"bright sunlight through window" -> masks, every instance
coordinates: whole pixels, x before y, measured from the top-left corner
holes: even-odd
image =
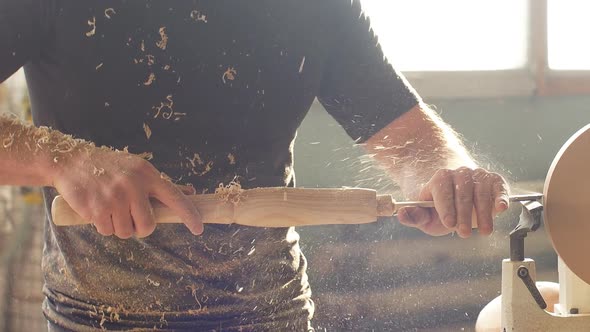
[[[527,55],[528,4],[525,0],[362,0],[364,10],[371,17],[371,24],[378,36],[386,56],[397,69],[404,71],[455,71],[516,69],[525,66]]]
[[[548,0],[548,62],[549,68],[559,70],[590,70],[590,43],[588,43],[588,35],[590,31],[590,22],[589,18],[590,10],[590,1],[582,0]]]

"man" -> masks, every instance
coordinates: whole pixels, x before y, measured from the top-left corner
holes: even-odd
[[[58,192],[81,216],[92,221],[93,226],[58,228],[47,217],[43,266],[46,298],[43,309],[52,330],[93,331],[103,329],[231,331],[308,330],[314,309],[305,272],[306,261],[298,246],[298,234],[292,229],[271,229],[201,224],[198,213],[183,193],[193,193],[189,187],[172,185],[161,172],[180,184],[191,184],[198,193],[209,192],[237,177],[242,187],[293,186],[292,149],[296,130],[316,96],[340,124],[388,169],[410,198],[435,200],[436,209],[408,209],[399,213],[401,222],[437,236],[454,231],[466,238],[471,232],[471,210],[476,208],[480,232],[491,233],[493,215],[507,208],[506,186],[501,177],[476,167],[449,128],[419,101],[419,97],[385,60],[357,1],[339,0],[313,1],[122,1],[0,0],[0,76],[3,80],[24,64],[36,124],[53,128],[27,128],[7,118],[1,122],[0,179],[3,184],[43,186],[47,205]],[[172,208],[186,225],[155,225],[148,199],[152,196]],[[81,139],[75,140],[56,130]],[[113,146],[116,151],[99,146]]]

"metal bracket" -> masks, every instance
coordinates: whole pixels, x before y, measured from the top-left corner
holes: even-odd
[[[524,240],[528,233],[535,231],[541,226],[543,206],[538,200],[532,200],[528,201],[521,201],[522,206],[522,210],[518,224],[510,234],[510,261],[524,261],[525,256],[524,251]]]

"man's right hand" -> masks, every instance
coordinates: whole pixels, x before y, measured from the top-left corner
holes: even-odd
[[[185,194],[194,194],[194,188],[187,186],[177,186],[164,177],[152,164],[138,156],[120,151],[114,151],[104,148],[88,147],[87,151],[83,148],[71,154],[64,154],[63,158],[59,155],[51,176],[53,185],[74,210],[81,216],[95,225],[98,232],[104,236],[114,235],[125,240],[131,236],[146,237],[155,230],[156,225],[149,198],[156,198],[175,212],[194,235],[203,233],[203,225],[198,211]]]

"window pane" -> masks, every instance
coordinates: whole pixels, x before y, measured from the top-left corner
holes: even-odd
[[[548,64],[551,69],[572,70],[590,70],[590,45],[587,40],[590,29],[590,21],[587,14],[590,13],[590,2],[585,0],[548,0]]]
[[[364,10],[370,16],[373,28],[378,35],[386,56],[397,69],[408,71],[439,71],[494,70],[519,68],[524,66],[527,53],[528,2],[523,0],[362,0]]]

